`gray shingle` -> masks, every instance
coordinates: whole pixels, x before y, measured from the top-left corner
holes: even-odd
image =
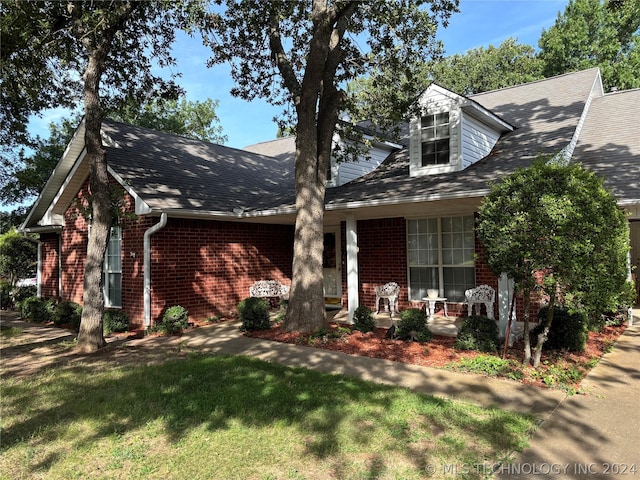
[[[519,86],[472,96],[470,98],[516,127],[514,131],[502,136],[490,154],[482,160],[459,172],[410,178],[408,153],[406,149],[394,155],[375,171],[368,175],[327,193],[328,204],[337,207],[341,204],[365,201],[388,202],[412,201],[419,198],[426,200],[435,195],[455,197],[484,195],[491,182],[496,182],[519,167],[528,166],[537,155],[557,153],[570,142],[592,88],[598,77],[597,68],[560,76]]]
[[[582,130],[573,158],[605,179],[605,184],[620,201],[640,200],[640,88],[606,95],[593,101],[589,109],[589,113]]]
[[[293,164],[276,158],[151,130],[106,120],[103,124],[103,131],[115,141],[118,147],[108,147],[107,156],[108,163],[124,181],[151,207],[157,209],[177,209],[232,212],[234,208],[246,208],[266,197],[278,196],[281,192],[293,189]]]

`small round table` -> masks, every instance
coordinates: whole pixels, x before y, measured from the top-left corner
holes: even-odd
[[[447,305],[446,301],[448,297],[425,297],[421,299],[425,304],[425,310],[428,304],[429,319],[433,319],[435,312],[435,307],[437,302],[441,302],[443,304],[445,317],[448,317]]]

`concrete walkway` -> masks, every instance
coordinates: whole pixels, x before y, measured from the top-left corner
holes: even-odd
[[[513,464],[500,467],[497,479],[529,479],[545,477],[557,479],[587,478],[591,479],[640,478],[640,325],[636,321],[619,339],[612,352],[605,355],[601,361],[581,383],[587,394],[570,396],[563,400],[555,411],[540,427],[531,441],[530,447],[524,450]]]

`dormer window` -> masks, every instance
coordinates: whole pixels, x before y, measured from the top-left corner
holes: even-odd
[[[450,161],[450,123],[449,112],[430,114],[421,117],[421,163],[423,167],[434,165],[447,165]]]
[[[432,83],[423,93],[417,102],[422,114],[413,117],[410,123],[409,173],[411,177],[426,175],[438,175],[459,172],[487,156],[491,151],[502,134],[514,130],[512,126],[471,99],[461,96]]]

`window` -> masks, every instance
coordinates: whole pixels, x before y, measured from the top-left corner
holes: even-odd
[[[450,160],[449,141],[450,134],[449,131],[449,112],[425,115],[421,119],[421,134],[422,166],[439,165],[444,165],[448,164]]]
[[[407,232],[408,238],[409,288],[410,299],[416,300],[427,296],[427,289],[438,289],[442,295],[452,302],[464,302],[464,290],[475,287],[475,265],[474,261],[475,245],[474,224],[473,215],[464,216],[409,220]]]
[[[121,284],[122,278],[122,262],[121,258],[122,242],[121,227],[117,226],[111,228],[110,235],[105,256],[105,261],[103,271],[103,286],[105,306],[110,307],[122,307],[122,288]]]

